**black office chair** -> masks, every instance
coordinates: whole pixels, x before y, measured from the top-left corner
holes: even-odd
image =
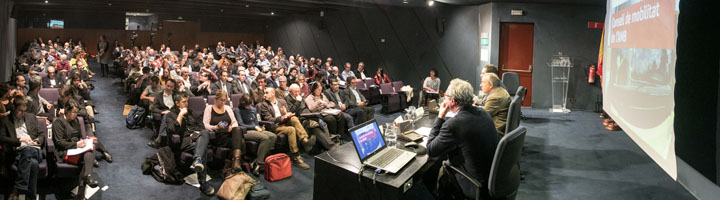
[[[517,73],[513,72],[506,72],[502,74],[502,82],[505,87],[507,91],[511,96],[515,96],[518,88],[519,88],[520,84],[519,77]]]
[[[497,146],[487,183],[488,194],[491,199],[506,199],[510,200],[515,199],[520,183],[520,172],[517,164],[519,160],[522,147],[526,133],[526,127],[519,127],[501,139]],[[447,161],[442,164],[447,173],[451,175],[459,174],[471,182],[476,188],[475,197],[467,196],[466,198],[479,200],[484,198],[482,189],[484,188],[481,182],[470,176],[465,171],[449,165]]]
[[[517,96],[521,96],[520,99],[520,105],[522,106],[524,102],[524,98],[526,97],[527,93],[527,88],[523,87],[524,86],[519,86],[516,93]],[[520,110],[520,118],[521,120],[525,120],[526,118],[522,113]]]
[[[507,135],[518,127],[520,122],[521,109],[522,99],[521,101],[522,96],[518,95],[515,96],[511,98],[511,102],[509,106],[508,113],[506,121],[505,131],[503,135]]]

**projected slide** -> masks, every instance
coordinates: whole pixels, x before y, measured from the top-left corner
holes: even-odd
[[[604,109],[642,149],[672,177],[676,179],[676,167],[674,147],[674,133],[673,128],[674,106],[675,65],[676,55],[675,48],[677,28],[678,4],[679,0],[609,0],[607,8],[603,61],[603,95]]]
[[[58,29],[63,29],[64,27],[64,21],[62,20],[49,20],[51,21],[47,23],[47,28]]]

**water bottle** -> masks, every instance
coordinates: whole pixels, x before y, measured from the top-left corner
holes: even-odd
[[[388,126],[385,132],[386,146],[395,148],[397,143],[397,131],[398,127],[393,124]]]

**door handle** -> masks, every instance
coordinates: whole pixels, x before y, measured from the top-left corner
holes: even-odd
[[[533,66],[531,65],[530,64],[527,70],[510,69],[505,69],[504,64],[501,66],[502,70],[502,71],[517,72],[532,72]]]

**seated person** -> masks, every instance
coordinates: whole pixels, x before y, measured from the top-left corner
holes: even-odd
[[[72,97],[79,105],[84,107],[87,112],[87,114],[90,119],[94,118],[94,114],[98,114],[94,108],[94,105],[90,96],[90,91],[87,87],[76,74],[75,75],[71,75],[70,80],[71,80],[70,85],[71,85],[70,90],[72,93]]]
[[[433,158],[444,158],[446,155],[450,165],[464,170],[472,177],[482,183],[487,183],[490,170],[498,140],[495,128],[491,118],[484,110],[472,106],[473,90],[471,84],[460,79],[456,79],[451,81],[446,93],[446,98],[439,110],[438,117],[433,124],[427,144],[428,155]],[[475,186],[464,178],[458,178],[450,174],[447,179],[441,177],[441,181],[449,179],[457,182],[460,188],[443,189],[439,191],[454,194],[460,193],[465,195],[466,197],[475,195]],[[482,195],[489,198],[487,186],[483,184]],[[445,117],[448,111],[456,112],[455,116],[446,120]],[[438,186],[445,187],[451,186],[455,184],[444,184]],[[449,198],[440,194],[439,199]],[[435,188],[437,187],[431,186],[427,188]]]
[[[327,99],[327,97],[323,94],[322,89],[323,91],[322,84],[312,84],[311,89],[312,93],[305,98],[305,102],[310,112],[318,112],[335,107],[335,104]],[[327,123],[327,127],[330,134],[340,135],[344,133],[346,129],[345,121],[346,122],[344,115],[340,114],[335,115],[327,114],[323,114],[322,120]]]
[[[235,118],[237,119],[240,126],[246,128],[247,131],[243,139],[259,142],[256,159],[251,164],[252,173],[258,177],[264,170],[265,159],[270,150],[274,147],[277,136],[273,133],[269,131],[268,132],[264,126],[261,127],[258,122],[256,109],[253,105],[249,94],[243,94],[240,98],[237,109],[235,107]]]
[[[184,82],[182,81],[176,81],[176,93],[181,94],[183,94],[189,97],[191,97],[195,96],[188,87],[186,87]]]
[[[481,89],[482,87],[482,92],[486,94],[483,99],[482,107],[492,118],[494,122],[496,128],[500,136],[504,136],[506,123],[509,107],[511,100],[508,92],[502,87],[500,87],[501,82],[497,75],[493,73],[486,73],[482,78]]]
[[[233,89],[233,85],[229,80],[229,72],[227,71],[222,71],[221,74],[220,79],[212,84],[211,89],[212,93],[216,95],[216,97],[219,96],[215,93],[217,93],[217,91],[221,89],[225,91],[226,91],[227,98],[228,97],[234,93],[232,93]]]
[[[82,135],[79,122],[77,116],[81,106],[73,100],[71,100],[64,106],[64,114],[61,118],[59,115],[52,125],[53,140],[56,148],[55,155],[57,161],[64,161],[64,159],[68,150],[76,148],[82,148],[88,145],[94,145],[94,149],[90,151],[83,153],[80,157],[78,164],[82,164],[80,178],[83,182],[91,187],[97,187],[98,183],[92,176],[93,165],[97,166],[99,165],[95,159],[95,151],[103,152],[102,153],[108,162],[112,162],[112,157],[100,142],[96,140],[94,133],[86,126],[86,133],[89,138],[95,139],[95,143],[86,143]]]
[[[310,113],[310,111],[307,107],[302,95],[300,93],[300,87],[296,84],[292,84],[289,89],[289,94],[285,98],[286,103],[288,104],[288,108],[290,112],[295,113],[295,116],[299,118],[303,125],[308,131],[312,133],[311,138],[313,137],[317,138],[324,147],[329,150],[340,144],[335,142],[334,142],[331,137],[327,128],[327,125],[323,123],[321,114],[316,117],[303,117],[302,114],[305,113]],[[329,117],[332,118],[334,121],[334,117]]]
[[[167,133],[179,135],[182,139],[181,146],[182,151],[193,153],[193,163],[191,167],[197,174],[200,185],[200,190],[207,195],[212,195],[215,193],[215,189],[206,181],[206,176],[205,159],[207,147],[209,143],[209,132],[204,129],[204,125],[200,120],[193,117],[192,110],[188,108],[188,97],[183,94],[177,94],[173,96],[174,104],[164,119],[166,126]]]
[[[254,104],[258,104],[263,102],[265,101],[264,96],[265,90],[267,85],[266,80],[266,78],[262,75],[258,75],[256,79],[256,88],[253,93],[253,98]]]
[[[310,168],[302,159],[299,153],[298,143],[297,139],[300,138],[300,144],[302,144],[305,150],[311,149],[312,145],[308,135],[301,123],[294,113],[288,111],[287,103],[282,99],[275,98],[275,89],[269,87],[265,89],[264,96],[265,100],[257,105],[262,120],[273,122],[278,125],[274,131],[278,134],[283,134],[287,135],[292,160],[294,164],[302,169],[307,170]]]
[[[153,123],[155,123],[155,127],[160,127],[154,134],[151,141],[147,145],[151,147],[155,148],[163,144],[163,138],[167,138],[166,132],[166,128],[165,124],[161,123],[166,114],[170,112],[170,108],[174,106],[173,98],[176,81],[173,79],[167,79],[163,91],[155,96],[154,95],[154,100],[150,107],[151,114],[159,118],[153,119]]]
[[[51,66],[46,69],[47,71],[47,76],[43,77],[42,78],[43,88],[60,88],[64,85],[64,81],[63,80],[62,75],[58,75],[54,67]]]
[[[12,89],[16,90],[20,92],[24,95],[26,95],[29,90],[29,87],[25,84],[27,83],[26,80],[25,76],[21,73],[17,72],[18,73],[13,74],[12,84]]]
[[[9,116],[0,119],[1,126],[0,129],[0,143],[3,147],[4,154],[15,161],[3,160],[3,165],[8,164],[15,163],[17,167],[17,175],[10,199],[15,198],[20,194],[25,194],[26,199],[35,199],[37,192],[37,180],[39,164],[43,159],[43,152],[42,148],[45,140],[45,135],[38,127],[45,124],[38,124],[34,114],[26,112],[27,109],[26,100],[21,98],[16,98],[13,103],[14,107]]]
[[[287,77],[282,75],[278,77],[278,86],[279,87],[275,88],[276,92],[276,97],[282,99],[284,99],[286,95],[287,97],[288,92],[288,88]]]
[[[199,84],[196,86],[191,86],[191,90],[194,94],[196,96],[201,96],[206,97],[211,94],[211,90],[212,80],[209,73],[201,73],[199,77]]]
[[[384,72],[382,68],[378,68],[378,69],[375,76],[374,75],[375,83],[378,85],[386,83],[391,83],[390,79],[388,77]]]
[[[363,122],[365,118],[365,113],[361,110],[354,108],[349,108],[346,104],[340,89],[340,82],[336,79],[330,79],[330,88],[325,91],[325,95],[330,101],[334,103],[335,106],[333,108],[341,110],[345,118],[346,122],[348,128],[354,127],[355,124],[359,122]]]
[[[301,93],[300,91],[300,93],[303,98],[307,97],[310,93],[310,87],[308,83],[307,84],[305,75],[301,74],[298,74],[296,83],[299,85]]]
[[[160,84],[160,79],[156,76],[152,76],[150,79],[150,85],[147,86],[141,94],[140,99],[140,105],[147,108],[153,103],[155,102],[155,97],[162,92],[164,88]]]
[[[439,99],[439,90],[441,82],[440,78],[438,77],[437,76],[437,70],[433,68],[431,69],[430,70],[430,76],[425,79],[423,83],[423,86],[421,95],[422,99],[420,103],[422,104],[420,105],[425,105],[429,99],[435,99],[437,103]]]
[[[41,81],[39,77],[34,77],[30,82],[30,90],[26,97],[27,103],[28,109],[27,107],[27,112],[37,116],[47,118],[51,122],[54,118],[54,114],[49,113],[54,105],[47,101],[38,94],[42,86]]]
[[[364,118],[360,121],[356,120],[354,124],[358,124],[374,119],[375,108],[369,106],[368,101],[357,88],[355,83],[357,79],[351,76],[346,79],[348,84],[346,88],[342,92],[343,98],[346,102],[348,109],[357,109],[363,112]]]
[[[233,173],[241,172],[241,164],[242,150],[244,146],[242,131],[238,126],[235,116],[231,107],[225,104],[229,99],[225,91],[221,89],[217,91],[215,102],[210,106],[206,106],[203,117],[203,122],[205,130],[215,132],[215,139],[211,140],[210,144],[217,147],[227,147],[232,149],[232,169]]]

